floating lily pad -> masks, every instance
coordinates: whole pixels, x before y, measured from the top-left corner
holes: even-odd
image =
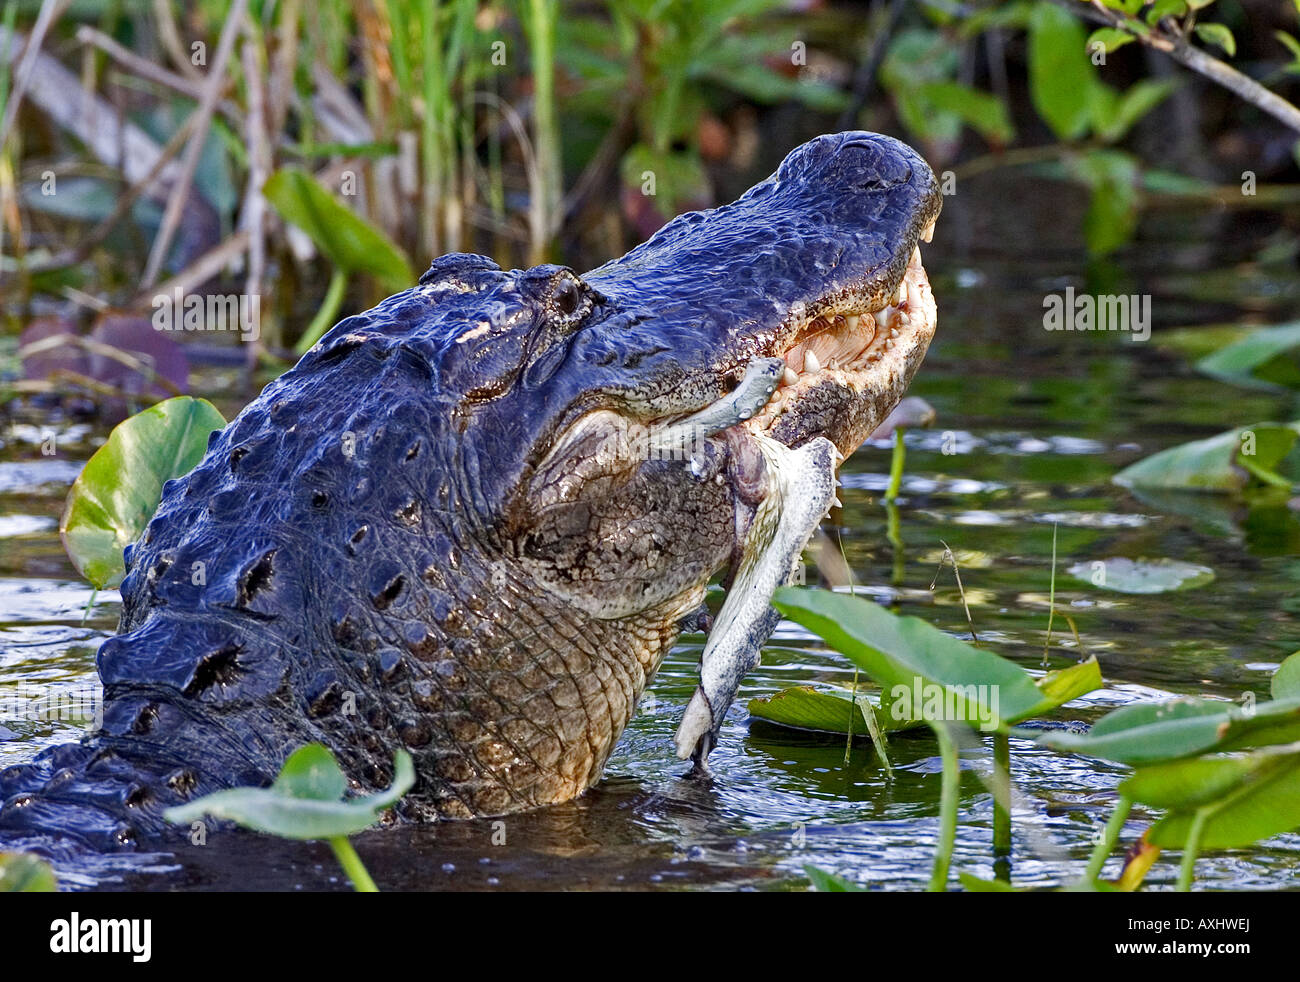
[[[219,791],[163,812],[169,822],[185,825],[209,816],[231,820],[244,827],[290,839],[315,840],[351,835],[375,824],[381,812],[395,803],[415,782],[411,755],[399,749],[396,757],[394,782],[384,792],[340,801],[347,787],[346,778],[329,750],[321,744],[309,744],[294,752],[286,761],[279,776],[269,788],[238,788]]]
[[[116,586],[124,576],[123,548],[138,538],[157,509],[165,482],[188,474],[203,456],[211,433],[227,425],[219,412],[208,401],[181,396],[157,404],[115,426],[106,443],[90,458],[70,490],[59,529],[66,552],[80,573],[97,589]]]
[[[1263,422],[1166,449],[1127,467],[1113,478],[1114,482],[1125,487],[1183,489],[1229,493],[1241,491],[1253,483],[1287,486],[1291,482],[1278,471],[1278,466],[1291,451],[1300,432],[1300,424]]]
[[[783,588],[776,593],[774,605],[786,616],[817,634],[856,664],[881,687],[881,707],[876,716],[884,730],[901,729],[937,719],[930,711],[930,693],[942,692],[945,718],[980,723],[990,729],[1000,728],[1056,707],[1102,685],[1095,658],[1036,680],[1016,664],[989,651],[968,645],[916,617],[895,615],[865,598],[822,590]],[[779,696],[751,703],[750,709],[767,720],[808,729],[846,732],[851,718],[856,733],[867,731],[861,712],[844,693],[787,690]]]
[[[1271,680],[1271,695],[1274,700],[1300,698],[1300,650],[1287,657],[1275,672]]]
[[[1153,560],[1140,559],[1114,558],[1081,562],[1068,567],[1067,573],[1100,588],[1128,594],[1155,594],[1190,589],[1214,581],[1215,575],[1212,569],[1199,565],[1165,558]]]
[[[1196,367],[1210,376],[1246,387],[1285,388],[1300,389],[1300,322],[1257,329],[1199,360]]]

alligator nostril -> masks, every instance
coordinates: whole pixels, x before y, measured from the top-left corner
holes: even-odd
[[[268,586],[272,579],[274,572],[274,560],[277,550],[273,548],[268,550],[246,569],[240,579],[238,602],[240,606],[246,606],[256,594]]]

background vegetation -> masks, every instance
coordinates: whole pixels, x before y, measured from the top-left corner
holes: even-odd
[[[9,341],[5,373],[20,394],[82,389],[157,399],[186,389],[186,360],[168,371],[167,338],[131,327],[168,291],[242,294],[260,299],[260,336],[237,357],[274,373],[340,316],[409,284],[430,258],[450,250],[485,252],[505,265],[554,260],[585,269],[621,252],[681,210],[727,200],[814,133],[854,126],[894,132],[920,146],[954,191],[962,177],[992,167],[1038,167],[1094,190],[1084,229],[1090,252],[1102,257],[1127,243],[1150,196],[1182,195],[1199,207],[1297,198],[1293,96],[1300,67],[1296,4],[1232,0],[969,0],[887,0],[862,5],[803,0],[613,0],[609,3],[449,0],[208,0],[180,5],[154,0],[7,0],[0,9],[0,304]],[[231,337],[204,336],[189,358],[219,357],[205,348]],[[11,337],[25,331],[20,368]]]

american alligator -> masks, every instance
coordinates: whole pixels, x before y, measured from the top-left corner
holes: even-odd
[[[887,136],[855,132],[820,137],[792,151],[774,174],[728,206],[680,216],[630,253],[582,276],[556,264],[506,272],[482,255],[443,255],[412,288],[340,323],[209,442],[206,456],[188,476],[168,483],[144,536],[127,550],[120,632],[96,656],[106,701],[100,729],[0,773],[0,840],[69,838],[98,850],[132,849],[167,832],[163,809],[222,787],[269,784],[292,749],[315,740],[331,748],[358,793],[387,785],[398,747],[414,755],[418,783],[395,810],[405,820],[499,815],[571,799],[593,785],[659,664],[685,624],[698,625],[710,577],[730,568],[729,590],[702,659],[702,680],[678,730],[677,751],[702,766],[740,679],[776,621],[768,601],[832,500],[837,460],[855,450],[900,399],[931,341],[937,312],[919,256],[941,206],[934,174],[916,152]]]

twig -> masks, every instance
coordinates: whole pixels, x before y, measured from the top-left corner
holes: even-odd
[[[72,0],[43,0],[41,8],[14,74],[14,84],[0,126],[0,147],[7,142],[8,136],[33,75],[44,39],[50,27],[70,4]]]
[[[158,35],[164,47],[174,63],[189,79],[196,82],[201,81],[201,75],[187,55],[173,14],[172,5],[168,0],[153,0],[153,10],[158,29]]]
[[[101,32],[84,24],[76,31],[76,39],[83,44],[91,45],[102,51],[125,69],[139,77],[156,83],[197,101],[202,101],[204,86],[202,82],[181,76],[169,71],[157,63],[141,57]],[[229,100],[221,99],[216,106],[226,118],[237,126],[241,121],[241,115],[237,106]]]
[[[238,255],[248,247],[249,237],[247,231],[240,231],[231,236],[201,256],[174,277],[156,286],[141,288],[131,306],[138,307],[149,306],[153,297],[171,293],[178,289],[185,293],[216,275]]]
[[[96,354],[119,363],[152,382],[156,382],[174,396],[184,395],[183,391],[169,379],[159,374],[153,364],[123,349],[104,343],[93,338],[65,333],[61,333],[37,340],[21,347],[16,351],[16,356],[21,360],[46,351],[68,346],[79,347],[91,354]]]
[[[1167,34],[1157,26],[1145,34],[1126,31],[1128,20],[1123,14],[1110,10],[1096,0],[1082,10],[1079,0],[1052,0],[1052,2],[1078,16],[1130,34],[1139,42],[1155,50],[1161,51],[1176,61],[1234,93],[1240,98],[1272,116],[1294,131],[1300,132],[1300,109],[1226,63],[1187,43],[1185,36]]]
[[[242,218],[248,237],[248,271],[245,292],[248,297],[261,296],[265,264],[265,230],[266,202],[261,191],[270,174],[270,155],[265,124],[262,78],[259,63],[260,44],[254,32],[248,31],[241,47],[241,56],[248,96],[246,135],[248,145],[249,169]],[[249,344],[247,367],[250,379],[256,366],[261,336]]]
[[[973,623],[973,619],[970,612],[955,555],[946,541],[940,540],[944,547],[944,554],[941,559],[940,566],[930,587],[931,591],[935,589],[939,575],[945,562],[950,562],[954,571],[956,583],[972,635],[972,641],[975,645],[980,643]]]
[[[181,164],[181,177],[171,193],[160,230],[154,241],[142,282],[143,288],[148,289],[155,283],[180,220],[182,209],[190,187],[205,140],[212,114],[222,87],[226,68],[233,49],[235,37],[243,24],[248,0],[234,0],[219,38],[216,54],[196,112],[198,118]]]

